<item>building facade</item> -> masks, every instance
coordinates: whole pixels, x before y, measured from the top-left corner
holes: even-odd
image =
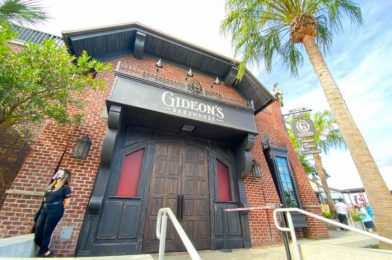
[[[0,234],[4,237],[27,233],[32,224],[32,217],[41,200],[41,195],[59,162],[61,167],[72,171],[71,185],[73,192],[71,203],[53,236],[53,249],[57,255],[108,255],[158,252],[158,241],[154,235],[158,209],[169,206],[174,212],[197,249],[220,249],[223,245],[223,238],[232,249],[280,243],[280,235],[274,226],[271,210],[230,212],[226,213],[223,209],[242,208],[281,204],[285,207],[299,207],[321,215],[321,210],[316,197],[290,143],[282,121],[279,103],[248,70],[241,82],[236,79],[238,62],[139,24],[126,24],[116,26],[63,33],[63,39],[71,54],[78,56],[84,49],[94,58],[113,63],[113,71],[100,76],[108,82],[105,91],[88,90],[83,97],[87,104],[84,111],[85,118],[82,124],[75,126],[61,126],[49,120],[42,129],[12,185],[7,191],[3,206],[0,211]],[[327,226],[298,214],[294,218],[299,232],[311,238],[327,238]],[[75,141],[87,135],[93,144],[85,160],[72,157]],[[184,247],[169,223],[166,247],[167,251],[182,251]]]

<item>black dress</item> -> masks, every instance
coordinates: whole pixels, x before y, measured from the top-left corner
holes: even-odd
[[[44,204],[41,212],[37,220],[35,231],[35,236],[34,240],[36,244],[40,247],[38,254],[39,256],[42,255],[49,250],[49,246],[52,234],[57,224],[63,216],[64,212],[64,199],[71,197],[71,188],[67,185],[65,185],[56,191],[50,190],[46,190],[44,197]]]

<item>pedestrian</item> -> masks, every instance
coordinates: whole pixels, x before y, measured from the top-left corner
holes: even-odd
[[[43,206],[41,211],[38,216],[35,228],[35,235],[34,240],[39,247],[38,257],[39,256],[47,257],[55,255],[49,250],[49,246],[52,234],[57,224],[63,216],[64,212],[64,208],[68,206],[70,202],[71,190],[69,183],[71,174],[70,171],[66,170],[59,169],[56,173],[52,178],[50,183],[44,195],[43,202]]]
[[[370,204],[365,202],[364,204],[366,211],[371,218],[374,219],[374,213]]]
[[[373,217],[370,216],[367,211],[366,208],[365,204],[362,204],[359,209],[360,218],[362,221],[368,232],[373,232],[374,225],[373,222]]]
[[[341,224],[343,224],[347,225],[347,208],[348,208],[346,204],[344,203],[342,198],[339,198],[337,203],[335,204],[336,212],[337,210],[338,219]],[[342,228],[340,228],[341,230],[346,231],[346,229]]]

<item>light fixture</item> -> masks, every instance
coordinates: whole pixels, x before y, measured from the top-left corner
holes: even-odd
[[[190,68],[187,74],[188,75],[186,76],[193,77],[193,73],[191,68]]]
[[[252,172],[254,177],[261,177],[261,172],[260,165],[254,160],[252,160]]]
[[[181,129],[182,131],[189,132],[193,132],[193,131],[195,128],[195,126],[189,125],[183,125]]]
[[[220,83],[219,77],[217,76],[214,82],[215,85],[219,85]]]
[[[156,71],[160,71],[158,70],[163,67],[161,59],[160,58],[156,64],[155,63]]]
[[[88,135],[85,135],[85,136],[77,140],[73,155],[74,158],[82,159],[86,159],[88,155],[90,147],[92,143],[92,142]]]

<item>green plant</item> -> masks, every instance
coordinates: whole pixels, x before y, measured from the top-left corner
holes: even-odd
[[[353,221],[361,221],[360,215],[358,211],[355,210],[351,212],[350,215]]]
[[[322,213],[323,217],[324,217],[328,219],[332,219],[333,218],[333,214],[330,212],[324,212]]]
[[[103,73],[110,70],[110,64],[104,64],[93,59],[84,52],[78,57],[71,56],[65,46],[59,48],[54,40],[46,40],[40,45],[32,43],[26,43],[20,51],[14,51],[8,41],[16,35],[4,23],[0,28],[0,125],[12,126],[21,123],[38,121],[44,118],[50,118],[62,124],[80,122],[83,115],[82,108],[84,104],[82,99],[83,91],[88,88],[103,90],[105,86],[105,81],[101,79],[95,79],[94,74],[89,72]],[[75,112],[70,113],[70,107],[75,108]]]

